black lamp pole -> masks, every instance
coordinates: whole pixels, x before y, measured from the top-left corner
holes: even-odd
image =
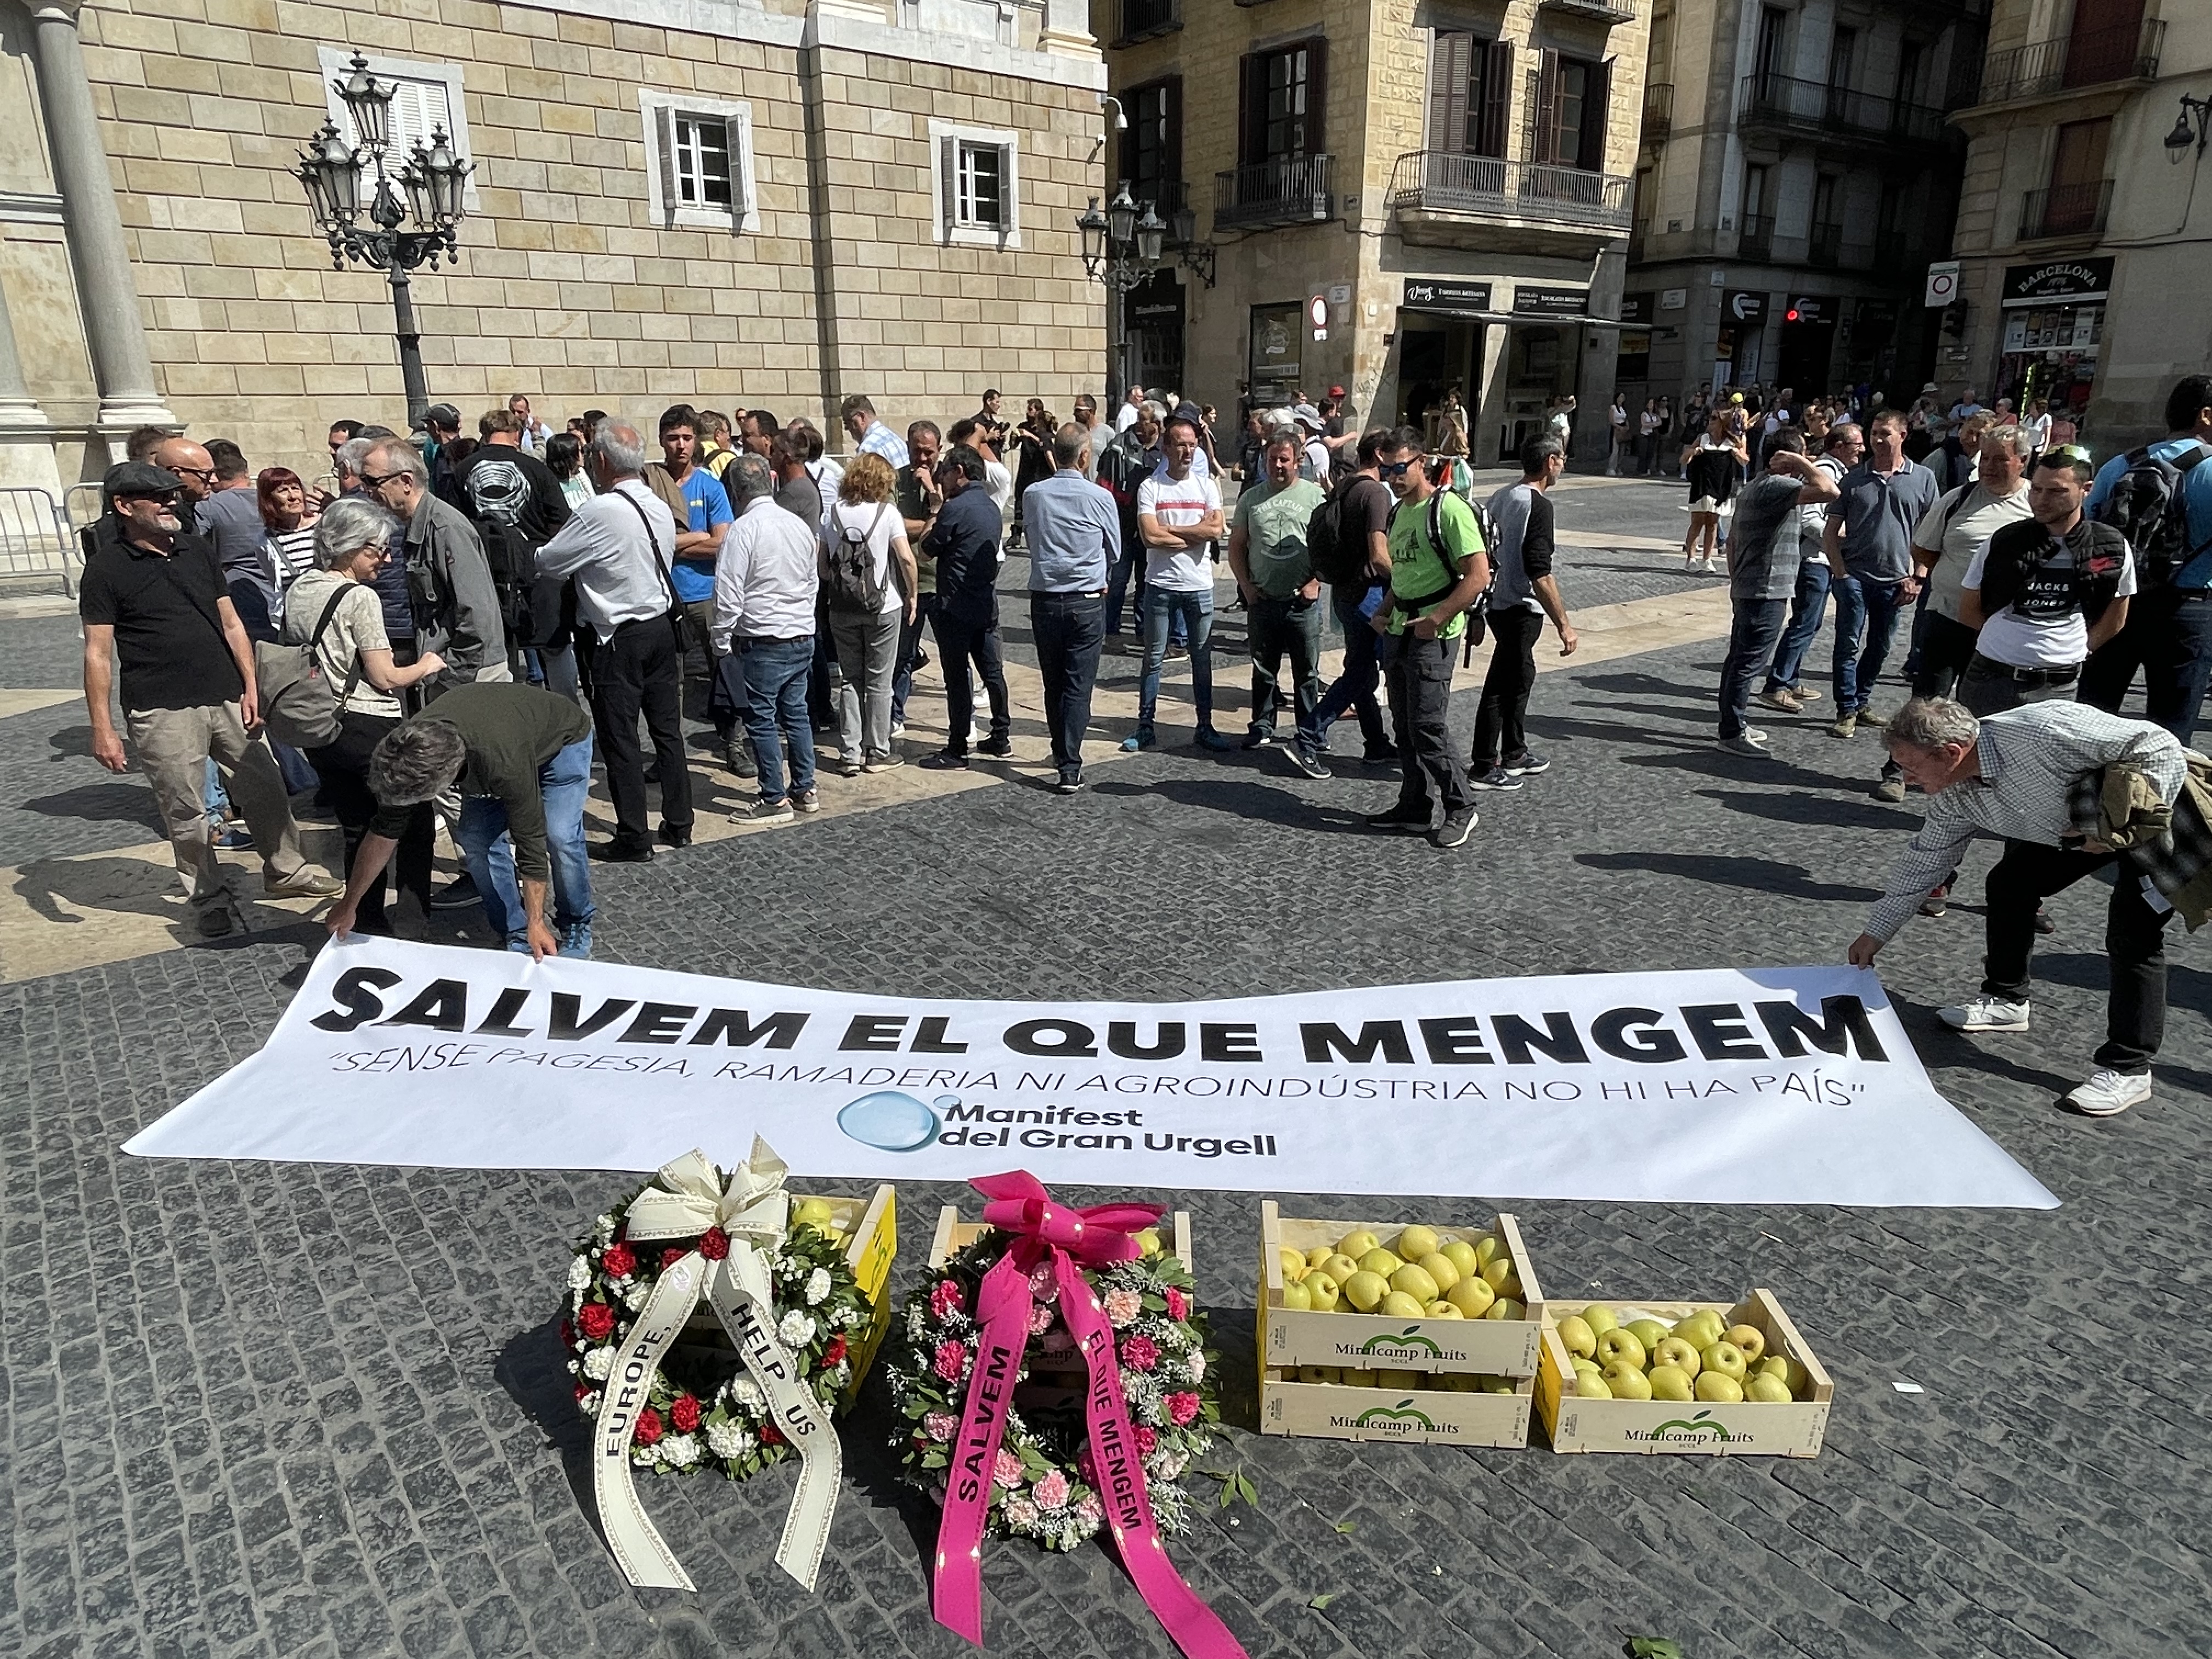
[[[295,175],[306,188],[316,227],[331,246],[334,269],[343,269],[348,259],[384,271],[392,289],[397,343],[411,428],[423,428],[429,400],[412,302],[410,271],[427,264],[434,270],[442,260],[458,263],[457,225],[465,215],[465,188],[472,164],[454,151],[442,126],[434,128],[428,145],[415,143],[395,180],[385,160],[392,145],[389,113],[397,87],[372,75],[366,58],[356,51],[345,79],[333,82],[351,116],[359,145],[349,145],[333,123],[326,121],[302,154]],[[362,184],[371,173],[374,177],[364,204]]]

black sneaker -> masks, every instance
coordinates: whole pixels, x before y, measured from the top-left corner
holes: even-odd
[[[1085,782],[1079,773],[1073,775],[1063,775],[1059,778],[1055,786],[1056,793],[1063,796],[1077,794],[1085,787]]]
[[[1470,787],[1476,789],[1492,792],[1505,792],[1518,791],[1524,787],[1522,779],[1499,765],[1481,772],[1471,767],[1468,780]]]
[[[1478,814],[1472,806],[1448,812],[1443,823],[1431,834],[1431,843],[1440,848],[1454,848],[1463,845],[1469,838],[1478,822]]]
[[[433,893],[428,901],[428,908],[434,911],[449,911],[470,908],[481,903],[480,895],[471,876],[465,872]]]
[[[1322,762],[1317,753],[1304,747],[1293,745],[1289,751],[1289,757],[1293,767],[1307,777],[1318,781],[1326,781],[1332,777],[1331,770]]]
[[[1401,763],[1401,752],[1394,744],[1368,748],[1362,756],[1362,765],[1369,767],[1399,767]]]
[[[612,839],[606,842],[591,844],[586,848],[589,858],[595,861],[615,863],[642,863],[651,861],[654,854],[651,844],[635,845]]]
[[[969,770],[969,762],[965,755],[954,754],[949,751],[939,751],[925,757],[916,763],[921,769],[934,770]]]
[[[751,779],[757,776],[757,767],[751,755],[749,744],[740,740],[732,740],[724,745],[724,758],[726,768],[738,779]]]
[[[992,736],[977,744],[978,753],[995,757],[1004,757],[1011,755],[1012,747],[1010,736]]]
[[[1263,728],[1255,727],[1248,731],[1239,747],[1247,750],[1259,750],[1271,746],[1273,741],[1273,733]]]
[[[690,826],[680,828],[664,823],[658,829],[658,839],[661,844],[673,849],[687,848],[692,844],[693,832]]]
[[[1431,812],[1426,808],[1415,811],[1401,805],[1395,805],[1385,811],[1368,815],[1364,820],[1369,828],[1389,830],[1393,830],[1411,834],[1425,834],[1429,830],[1432,819]]]
[[[1514,778],[1539,775],[1549,770],[1551,763],[1547,759],[1531,753],[1525,753],[1517,759],[1505,762],[1501,769]]]

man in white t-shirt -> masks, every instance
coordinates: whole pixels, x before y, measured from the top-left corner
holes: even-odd
[[[972,417],[956,422],[946,437],[949,447],[969,446],[975,449],[985,463],[985,489],[1000,513],[1002,532],[998,556],[999,563],[1004,563],[1013,522],[1014,478],[1000,458],[1000,447],[993,432],[986,424]]]
[[[2131,550],[2117,527],[2086,518],[2082,508],[2094,471],[2085,452],[2060,447],[2039,457],[2027,491],[2033,517],[1997,528],[1965,573],[1960,598],[1961,620],[1979,629],[1973,656],[1959,682],[1959,701],[1979,717],[2038,701],[2074,697],[2082,665],[2092,652],[2121,630],[2137,584]]]
[[[1139,386],[1133,385],[1127,389],[1124,400],[1117,412],[1114,424],[1116,434],[1125,431],[1134,423],[1146,401],[1144,389]]]
[[[1138,529],[1148,558],[1143,605],[1145,646],[1138,727],[1121,745],[1128,753],[1153,746],[1159,684],[1172,622],[1180,617],[1187,630],[1196,714],[1196,744],[1224,750],[1233,744],[1212,726],[1212,695],[1210,641],[1213,580],[1209,544],[1224,534],[1224,518],[1217,483],[1194,468],[1200,441],[1194,422],[1172,416],[1161,438],[1165,464],[1138,487]]]

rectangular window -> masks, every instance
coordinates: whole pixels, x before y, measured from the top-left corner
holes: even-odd
[[[1529,77],[1528,158],[1535,162],[1590,171],[1603,170],[1610,65],[1569,57],[1545,48]]]
[[[1761,80],[1788,73],[1783,49],[1789,14],[1780,7],[1768,6],[1762,8],[1759,31],[1755,69]]]
[[[961,228],[997,230],[1002,225],[1004,152],[999,146],[963,140],[957,143],[956,225]]]
[[[1184,205],[1181,151],[1182,77],[1174,76],[1123,93],[1121,100],[1130,125],[1121,136],[1121,177],[1127,179],[1133,199],[1157,203],[1162,218]]]
[[[1266,91],[1261,158],[1273,160],[1300,155],[1307,153],[1307,104],[1309,57],[1304,46],[1269,55],[1265,58]]]
[[[1270,51],[1249,54],[1241,60],[1239,161],[1243,166],[1284,161],[1326,154],[1323,135],[1325,40],[1314,38]]]
[[[731,231],[759,229],[750,106],[746,103],[641,90],[639,95],[645,137],[649,205],[654,222],[665,228],[682,227]]]
[[[934,239],[939,243],[1018,247],[1019,174],[1016,137],[1012,131],[968,127],[933,120],[929,123],[933,188],[936,206]]]
[[[1852,82],[1858,34],[1857,29],[1839,26],[1834,30],[1829,64],[1827,83],[1832,88],[1849,88]]]

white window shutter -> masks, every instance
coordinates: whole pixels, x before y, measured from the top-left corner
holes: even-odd
[[[674,132],[676,112],[671,105],[661,104],[653,106],[653,155],[651,158],[663,218],[672,219],[683,200],[676,168]]]
[[[944,228],[947,235],[960,224],[959,205],[961,198],[960,165],[960,144],[957,137],[947,136],[939,138],[940,210]]]

